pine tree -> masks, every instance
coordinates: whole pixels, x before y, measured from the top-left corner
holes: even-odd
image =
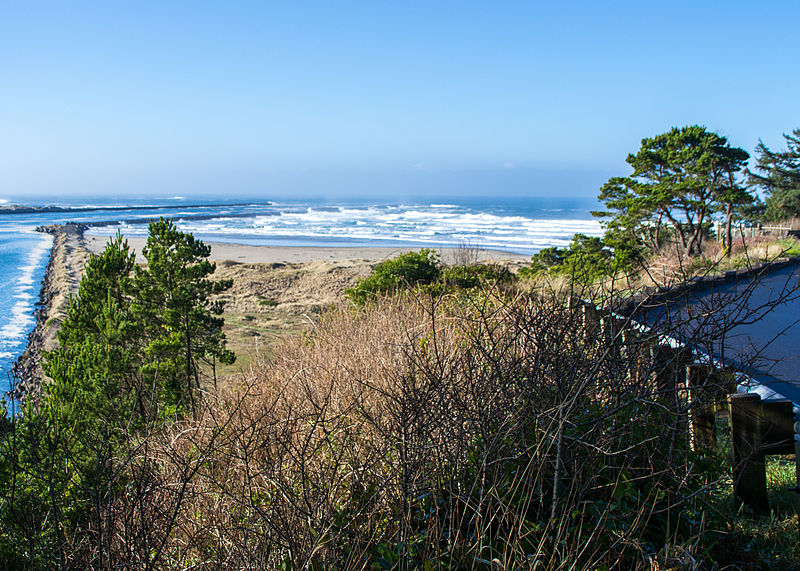
[[[666,227],[670,229],[672,236],[687,257],[700,254],[707,227],[715,213],[725,211],[728,241],[732,217],[739,208],[753,203],[755,199],[737,181],[750,155],[742,149],[730,146],[726,138],[708,131],[703,126],[688,126],[671,130],[651,138],[643,139],[640,150],[626,159],[633,169],[631,176],[611,178],[603,187],[599,199],[605,203],[607,210],[592,214],[608,219],[604,223],[607,233],[607,242],[615,248],[644,248],[656,253],[660,250]]]
[[[187,233],[180,232],[172,221],[161,218],[150,222],[148,240],[142,252],[148,263],[146,269],[136,267],[133,285],[135,295],[133,310],[136,321],[144,328],[144,353],[146,361],[141,370],[160,387],[167,402],[176,406],[194,406],[204,363],[208,364],[214,376],[216,362],[232,363],[235,358],[232,352],[226,349],[226,339],[222,329],[224,322],[221,316],[224,303],[211,297],[230,288],[232,280],[212,280],[208,278],[215,270],[215,264],[208,261],[211,248]]]
[[[166,411],[192,400],[199,384],[200,362],[206,359],[233,362],[233,354],[225,348],[221,303],[212,301],[211,296],[230,287],[231,281],[209,281],[215,266],[207,261],[209,248],[163,219],[151,223],[145,255],[149,263],[148,269],[134,268],[134,255],[119,233],[100,255],[91,257],[59,332],[59,348],[45,354],[45,370],[53,381],[44,385],[40,403],[27,402],[22,414],[11,420],[0,413],[0,481],[11,501],[0,502],[0,566],[11,568],[29,567],[33,561],[43,568],[66,568],[64,553],[71,530],[88,529],[102,544],[105,511],[126,483],[120,476],[120,466],[131,453],[131,440]]]
[[[92,419],[106,419],[123,415],[130,420],[132,402],[137,402],[137,412],[143,413],[142,392],[138,379],[139,365],[136,329],[130,318],[131,299],[126,293],[130,288],[130,275],[136,258],[122,235],[117,234],[100,255],[92,256],[85,267],[77,295],[71,300],[67,315],[59,330],[59,347],[45,354],[45,371],[54,381],[44,387],[50,406],[67,409],[77,406],[76,417],[81,423]]]
[[[756,148],[757,160],[755,168],[756,172],[748,171],[750,183],[764,189],[768,193],[765,202],[766,209],[764,215],[765,219],[776,222],[794,217],[800,216],[800,127],[790,135],[783,134],[788,148],[784,151],[772,152],[761,140]]]
[[[78,294],[70,300],[67,317],[60,327],[58,335],[60,346],[64,347],[82,339],[87,335],[96,335],[95,318],[103,312],[101,308],[111,300],[121,308],[129,306],[130,277],[135,263],[135,256],[125,239],[118,232],[108,243],[100,255],[92,255],[85,267],[79,286]]]
[[[39,403],[27,402],[22,414],[13,420],[13,439],[2,440],[0,456],[11,465],[11,476],[3,476],[4,485],[13,485],[14,503],[0,507],[0,517],[5,524],[4,538],[14,538],[12,548],[2,549],[3,557],[12,562],[19,553],[26,559],[34,555],[18,540],[36,537],[36,559],[47,563],[47,567],[64,566],[57,556],[62,553],[66,531],[84,523],[111,492],[115,458],[145,417],[141,412],[141,394],[137,382],[139,365],[136,329],[130,320],[129,279],[135,257],[119,233],[100,255],[92,256],[86,265],[77,295],[71,300],[67,315],[59,330],[59,347],[45,354],[44,371],[53,379],[42,386],[42,396]]]

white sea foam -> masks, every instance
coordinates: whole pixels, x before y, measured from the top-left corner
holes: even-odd
[[[34,320],[30,313],[31,305],[28,300],[19,300],[11,309],[11,321],[0,328],[0,339],[10,341],[17,340],[23,337],[29,326],[33,324]]]
[[[0,327],[0,347],[5,349],[17,344],[24,339],[34,322],[33,311],[34,301],[36,297],[34,291],[35,273],[42,265],[44,259],[52,244],[52,236],[46,234],[41,236],[41,240],[30,250],[25,264],[17,268],[19,272],[13,286],[14,293],[12,298],[15,302],[10,311],[9,320]]]
[[[273,240],[306,242],[318,240],[324,243],[360,243],[403,242],[416,245],[443,246],[468,242],[487,247],[527,253],[549,246],[566,246],[576,232],[596,236],[603,234],[597,221],[580,217],[561,218],[527,217],[517,212],[500,213],[475,210],[453,204],[405,205],[340,206],[281,204],[276,203],[248,217],[218,218],[198,220],[187,217],[176,222],[180,228],[208,240],[245,240],[249,243],[269,243]],[[146,234],[147,228],[138,223],[121,224],[123,233],[133,236]]]

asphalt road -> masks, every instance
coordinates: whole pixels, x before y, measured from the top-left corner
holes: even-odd
[[[800,404],[800,262],[772,271],[764,271],[760,275],[717,282],[704,283],[689,291],[677,294],[667,301],[640,308],[633,315],[634,319],[661,332],[681,340],[689,345],[752,376],[756,380]]]

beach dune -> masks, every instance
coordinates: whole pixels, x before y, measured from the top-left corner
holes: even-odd
[[[354,286],[360,278],[367,276],[375,265],[403,253],[421,249],[408,247],[362,247],[262,246],[215,242],[207,242],[211,247],[210,259],[217,263],[216,279],[232,279],[233,287],[220,296],[225,303],[226,332],[231,348],[244,358],[239,361],[238,367],[249,362],[248,354],[260,343],[262,347],[283,336],[309,326],[321,309],[344,300],[346,288]],[[50,226],[43,230],[56,235],[41,293],[41,305],[28,348],[18,362],[17,368],[23,379],[19,390],[24,393],[37,393],[43,379],[41,350],[51,350],[56,346],[58,327],[65,316],[70,295],[76,294],[84,266],[90,254],[99,254],[111,236],[86,235],[82,225],[69,224],[62,226]],[[526,256],[502,251],[465,248],[435,248],[443,263],[486,262],[501,263],[515,269],[528,260]],[[145,237],[127,237],[128,243],[136,253],[138,263],[145,263],[142,251],[146,241]]]

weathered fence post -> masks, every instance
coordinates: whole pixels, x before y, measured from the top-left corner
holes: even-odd
[[[793,437],[794,441],[795,459],[795,492],[800,494],[800,415],[800,408],[794,405],[792,410],[794,423],[793,427],[794,431]],[[800,514],[798,514],[798,536],[800,539]]]
[[[670,407],[673,412],[681,412],[681,387],[685,385],[686,363],[691,361],[691,354],[682,348],[677,348],[664,344],[658,344],[651,347],[653,377],[656,391],[667,398]]]
[[[635,339],[635,334],[631,329],[623,326],[620,337],[621,341],[620,354],[621,358],[627,362],[635,353],[632,346]]]
[[[702,447],[715,448],[717,443],[716,434],[716,400],[717,395],[714,386],[710,386],[712,367],[706,364],[693,363],[686,366],[686,375],[687,391],[689,408],[691,444],[693,450],[697,450]]]
[[[728,398],[731,427],[731,435],[734,455],[733,474],[734,494],[736,499],[758,512],[767,512],[768,506],[766,483],[765,456],[762,450],[761,397],[755,394],[733,394]]]
[[[765,455],[788,454],[794,454],[794,439],[793,402],[789,399],[770,399],[762,402],[762,425],[761,450]]]
[[[596,341],[599,348],[606,350],[609,350],[609,357],[614,358],[614,352],[611,343],[613,339],[613,333],[614,329],[613,325],[613,315],[607,310],[601,308],[597,310],[597,320],[598,324]]]
[[[581,303],[582,319],[582,323],[584,339],[588,341],[592,338],[599,327],[599,321],[598,310],[594,305],[584,301]]]

